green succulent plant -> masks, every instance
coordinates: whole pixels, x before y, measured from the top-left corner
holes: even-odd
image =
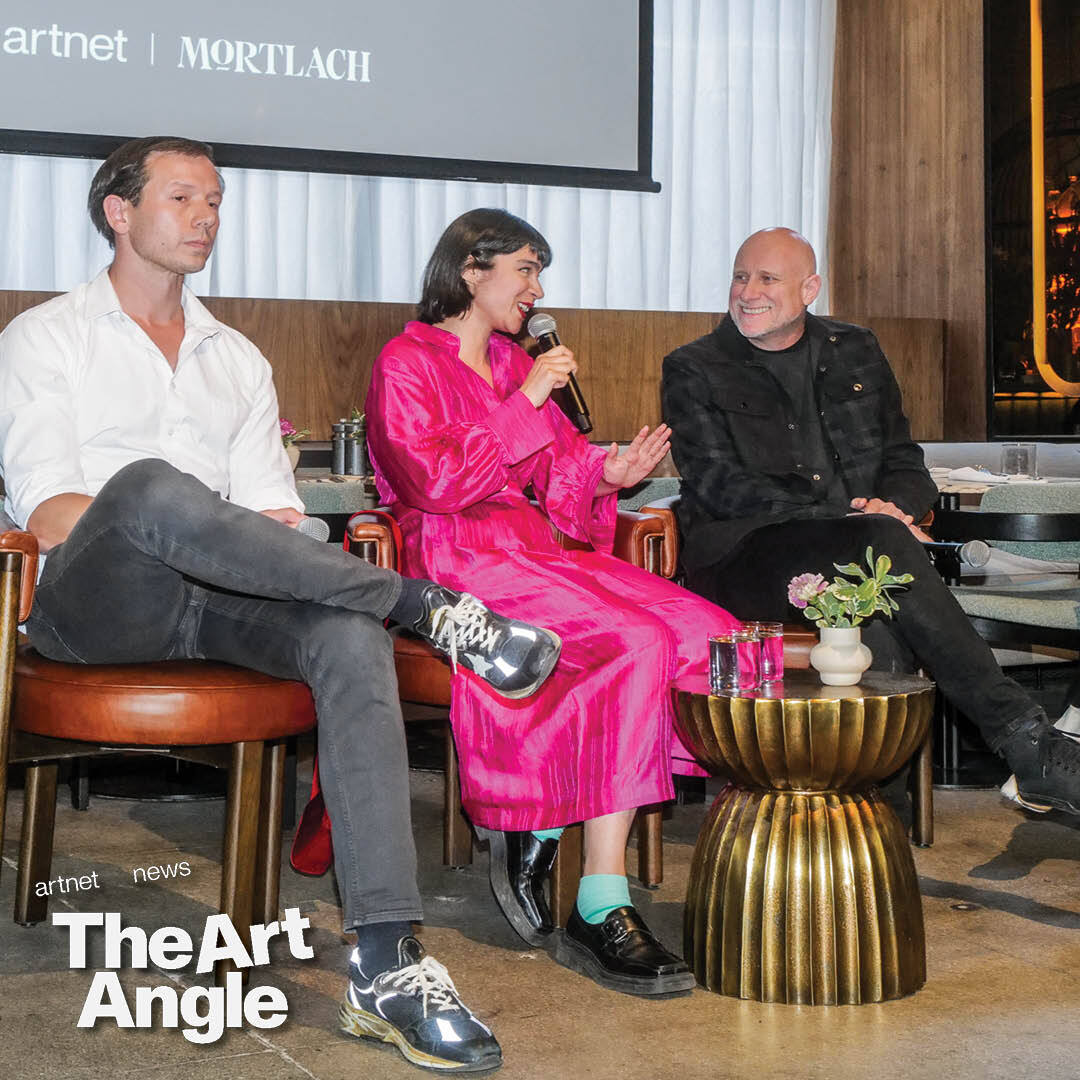
[[[865,554],[866,568],[854,562],[843,565],[833,563],[839,574],[829,585],[822,578],[820,590],[814,596],[807,596],[803,614],[820,628],[849,628],[857,626],[865,619],[878,612],[889,618],[900,606],[891,593],[908,585],[915,578],[909,573],[894,575],[890,573],[892,565],[891,558],[883,554],[875,558],[872,548],[868,547]]]

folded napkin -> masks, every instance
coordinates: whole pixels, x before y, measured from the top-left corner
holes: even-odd
[[[947,474],[948,480],[978,483],[991,484],[1006,483],[1009,479],[1008,475],[992,473],[983,468],[971,467],[962,467],[950,470]]]
[[[953,481],[976,483],[991,485],[1009,483],[1033,483],[1044,484],[1048,481],[1044,478],[1034,478],[1024,474],[1012,475],[993,473],[985,469],[970,467],[963,467],[948,471],[947,478]]]

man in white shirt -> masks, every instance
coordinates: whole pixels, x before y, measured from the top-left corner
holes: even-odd
[[[304,516],[279,435],[277,402],[269,364],[244,336],[216,321],[184,285],[184,275],[202,269],[214,245],[223,186],[208,146],[184,139],[154,138],[129,142],[110,155],[94,178],[89,198],[90,217],[116,250],[113,263],[93,281],[21,315],[0,336],[0,454],[8,515],[35,535],[45,556],[27,629],[33,646],[53,660],[100,663],[207,657],[306,682],[315,696],[320,736],[320,778],[330,818],[345,927],[358,933],[341,1023],[348,1033],[394,1042],[410,1061],[433,1068],[466,1071],[496,1067],[502,1060],[497,1041],[460,1000],[444,968],[424,953],[409,924],[422,918],[411,829],[407,764],[390,639],[381,624],[386,617],[413,627],[467,666],[474,660],[499,693],[523,697],[538,687],[558,658],[555,636],[492,614],[471,597],[382,570],[295,531]]]

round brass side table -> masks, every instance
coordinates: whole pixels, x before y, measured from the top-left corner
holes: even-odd
[[[859,1004],[901,997],[918,989],[925,982],[925,942],[921,901],[909,842],[897,817],[872,785],[902,767],[927,736],[933,703],[933,684],[921,678],[868,672],[856,687],[823,687],[815,673],[795,671],[756,695],[712,697],[699,678],[675,685],[677,727],[685,743],[708,768],[733,780],[717,797],[704,824],[693,855],[684,920],[685,956],[700,984],[719,993],[768,1002],[815,1004]]]

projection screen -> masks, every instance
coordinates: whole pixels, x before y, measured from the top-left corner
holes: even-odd
[[[366,0],[228,0],[188,0],[182,5],[152,5],[140,0],[4,0],[0,16],[0,151],[101,157],[125,138],[150,134],[179,134],[211,142],[222,165],[231,166],[657,190],[651,171],[652,0],[552,0],[521,6],[498,0],[405,0],[396,4]]]

